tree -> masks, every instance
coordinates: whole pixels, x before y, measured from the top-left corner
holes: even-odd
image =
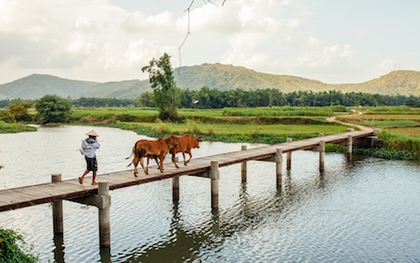
[[[153,107],[156,105],[153,102],[153,94],[147,91],[143,92],[141,94],[136,100],[137,105],[141,107]]]
[[[15,116],[16,121],[30,121],[32,118],[28,111],[28,109],[32,107],[33,106],[33,102],[21,102],[23,103],[18,103],[10,104],[8,108],[9,108],[10,113]]]
[[[48,123],[67,122],[69,119],[71,111],[71,104],[69,101],[62,98],[56,95],[46,95],[40,99],[35,103],[35,107],[38,112],[40,118],[39,121],[44,124]]]
[[[143,72],[149,72],[149,81],[153,90],[153,99],[156,106],[159,112],[159,118],[164,121],[177,121],[179,118],[176,108],[176,84],[173,75],[173,70],[170,61],[170,56],[166,53],[158,60],[154,59],[150,61],[149,65],[142,68]]]

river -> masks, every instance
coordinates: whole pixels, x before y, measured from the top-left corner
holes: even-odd
[[[327,153],[325,157],[325,173],[318,172],[318,153],[310,151],[299,151],[292,154],[292,169],[284,173],[282,189],[276,189],[275,164],[264,162],[248,162],[248,183],[241,183],[241,166],[237,165],[220,168],[219,195],[219,213],[211,213],[210,196],[210,183],[208,179],[182,175],[180,179],[180,203],[174,205],[172,201],[172,180],[165,180],[111,191],[111,255],[100,254],[97,208],[67,201],[63,201],[64,221],[64,242],[56,245],[53,234],[51,205],[46,204],[0,213],[0,227],[18,230],[44,262],[149,262],[404,262],[420,262],[420,166],[415,163],[354,156],[350,163],[342,154]],[[61,173],[63,180],[77,178],[85,168],[84,159],[77,150],[84,136],[92,127],[80,126],[66,126],[50,128],[40,127],[37,132],[0,135],[0,189],[50,182],[52,174]],[[94,126],[101,148],[98,152],[99,174],[130,169],[127,158],[136,140],[147,137],[138,135],[133,132]],[[252,148],[259,145],[202,142],[200,149],[193,149],[193,158],[225,152],[240,150],[242,145]]]

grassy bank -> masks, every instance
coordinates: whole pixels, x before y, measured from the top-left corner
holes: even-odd
[[[170,134],[188,134],[200,136],[206,141],[241,142],[273,144],[284,142],[289,138],[296,140],[317,137],[321,133],[328,135],[343,132],[350,127],[326,121],[326,117],[335,116],[339,120],[356,125],[362,125],[381,129],[379,136],[384,142],[382,149],[371,149],[367,150],[353,149],[356,153],[383,158],[394,159],[420,160],[420,109],[405,107],[366,107],[353,109],[337,106],[333,107],[275,107],[253,108],[195,109],[177,109],[182,122],[176,123],[163,123],[157,118],[158,112],[153,108],[74,108],[71,117],[71,123],[77,125],[90,125],[114,127],[153,137],[164,137]],[[35,130],[35,128],[17,124],[0,124],[0,132],[17,132]],[[326,150],[340,151],[339,146],[328,146]]]
[[[383,140],[385,145],[380,149],[373,149],[365,150],[365,154],[388,159],[403,159],[420,161],[420,108],[411,108],[404,106],[399,107],[369,107],[363,108],[363,114],[349,115],[345,115],[338,117],[339,120],[357,125],[362,125],[374,128],[378,128],[382,131],[379,135],[379,138]]]
[[[105,125],[133,131],[154,137],[163,137],[169,134],[179,134],[188,133],[201,136],[206,141],[238,142],[261,143],[271,144],[284,142],[289,138],[296,140],[317,137],[321,132],[326,135],[344,132],[348,127],[326,121],[326,117],[335,116],[340,120],[357,125],[369,126],[373,128],[379,128],[383,131],[378,135],[384,142],[382,149],[354,149],[355,153],[387,159],[420,160],[420,110],[407,107],[377,107],[363,108],[363,115],[349,109],[345,110],[341,107],[274,107],[270,108],[234,108],[209,110],[187,109],[180,109],[179,112],[184,121],[183,123],[163,123],[156,120],[157,112],[148,108],[132,111],[119,112],[113,116],[107,116],[110,121],[106,121],[105,115],[101,117]],[[330,145],[327,150],[334,151],[346,151],[338,146]],[[90,115],[88,110],[83,113],[89,116],[101,116],[96,112]]]
[[[121,109],[113,109],[109,110],[99,109],[78,109],[71,114],[73,122],[114,127],[133,131],[137,133],[155,137],[162,137],[172,134],[190,134],[200,136],[207,141],[238,142],[263,143],[271,144],[283,142],[289,137],[295,140],[316,137],[321,133],[326,135],[344,132],[347,126],[326,121],[326,117],[335,115],[334,107],[272,107],[270,108],[237,108],[202,110],[198,109],[181,109],[177,110],[183,122],[177,123],[163,123],[157,119],[158,112],[151,108]]]
[[[13,124],[2,122],[4,121],[0,121],[0,133],[14,133],[23,132],[34,131],[38,130],[34,127],[18,123],[11,123]]]

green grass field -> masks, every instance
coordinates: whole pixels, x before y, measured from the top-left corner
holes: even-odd
[[[404,159],[407,154],[414,155],[413,159],[420,159],[420,109],[405,107],[378,107],[346,108],[341,106],[327,107],[286,107],[233,108],[217,109],[178,109],[181,122],[173,123],[164,123],[157,118],[158,114],[157,110],[153,108],[139,108],[135,107],[121,108],[73,108],[71,116],[71,124],[106,126],[130,130],[153,137],[162,137],[172,134],[189,134],[202,136],[203,140],[211,141],[264,143],[271,144],[283,142],[288,138],[295,140],[316,137],[321,133],[326,135],[345,132],[349,126],[328,122],[327,117],[336,116],[338,120],[357,125],[367,126],[381,129],[380,138],[384,140],[384,146],[379,153],[368,152],[369,155],[389,156],[393,158],[398,155],[393,152],[384,154],[384,150],[399,151]],[[5,133],[27,131],[34,131],[35,127],[28,127],[22,124],[14,124],[0,123],[0,132]],[[354,126],[355,130],[359,129]]]

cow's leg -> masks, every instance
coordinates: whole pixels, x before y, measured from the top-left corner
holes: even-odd
[[[148,174],[148,168],[144,166],[143,159],[143,157],[140,158],[140,163],[145,173]]]
[[[178,167],[179,169],[179,167],[176,162],[175,154],[172,154],[172,161],[177,169]]]
[[[147,161],[146,168],[148,172],[148,168],[150,160],[151,157],[147,156],[149,157],[145,157],[147,158]]]
[[[184,161],[184,165],[186,166],[188,162],[187,160],[186,162],[186,159],[185,152],[182,152],[183,159]]]
[[[138,171],[137,166],[139,162],[139,159],[136,155],[133,159],[132,164],[133,162],[134,168],[134,176],[137,177]]]
[[[166,154],[161,154],[159,157],[160,164],[159,167],[160,170],[163,174],[164,169],[163,165]]]

